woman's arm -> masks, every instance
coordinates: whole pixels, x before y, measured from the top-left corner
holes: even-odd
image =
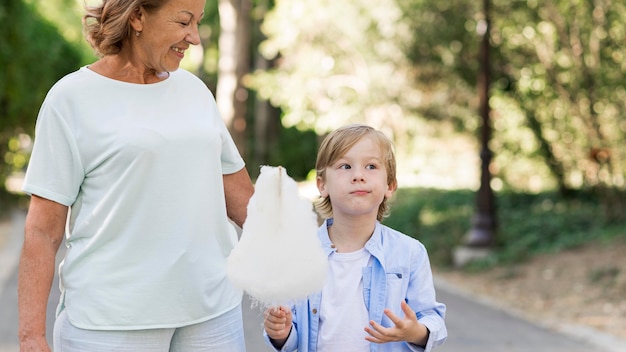
[[[245,167],[240,170],[232,174],[223,175],[224,188],[227,212],[228,217],[240,227],[242,227],[247,215],[247,206],[250,198],[254,192],[254,187]]]
[[[68,210],[67,206],[33,195],[31,199],[25,225],[24,242],[19,263],[18,292],[19,332],[20,347],[22,351],[50,351],[46,341],[46,309],[55,270],[55,256],[63,239]]]

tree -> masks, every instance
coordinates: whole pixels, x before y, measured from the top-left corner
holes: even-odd
[[[478,69],[477,59],[481,11],[479,2],[422,0],[386,1],[278,1],[261,28],[268,38],[259,48],[264,55],[277,61],[275,68],[255,73],[252,85],[259,95],[284,111],[283,123],[287,126],[311,127],[321,134],[342,124],[356,121],[369,123],[390,133],[402,149],[429,135],[449,138],[441,133],[451,125],[457,133],[474,135],[479,125],[476,80]],[[621,147],[626,133],[624,118],[626,89],[623,85],[626,27],[622,19],[626,13],[626,4],[608,0],[577,1],[494,0],[491,32],[492,86],[490,90],[494,133],[490,148],[497,151],[492,168],[498,187],[533,192],[558,187],[565,195],[571,190],[590,188],[624,190],[626,186],[626,149]]]
[[[2,184],[7,175],[14,171],[24,168],[27,161],[26,151],[21,149],[28,143],[28,138],[18,138],[18,134],[32,135],[38,110],[46,93],[59,78],[77,68],[81,60],[79,52],[66,42],[54,26],[42,18],[32,6],[21,1],[1,0],[0,5],[0,63],[0,132],[0,155],[6,163],[0,163],[0,180]]]
[[[364,0],[306,1],[278,1],[265,18],[262,29],[267,38],[258,49],[268,59],[275,60],[276,65],[268,70],[257,70],[249,81],[251,86],[262,99],[267,99],[283,111],[282,123],[286,127],[296,127],[302,130],[312,129],[320,136],[341,125],[352,122],[364,122],[379,128],[395,140],[399,157],[406,161],[399,164],[408,171],[404,174],[417,173],[428,162],[448,161],[434,139],[440,134],[458,133],[448,126],[457,122],[449,117],[451,112],[475,126],[477,121],[476,104],[470,94],[474,88],[458,77],[450,60],[442,67],[439,62],[422,60],[416,65],[415,60],[423,58],[415,50],[420,44],[433,41],[429,49],[442,48],[445,53],[433,52],[430,57],[449,53],[460,45],[450,44],[450,38],[432,37],[419,31],[419,21],[437,20],[443,23],[435,30],[424,24],[431,31],[439,30],[450,36],[449,27],[458,32],[466,32],[462,22],[440,16],[441,8],[448,8],[447,2],[428,2],[417,0],[400,1],[388,0],[382,1]],[[457,4],[446,10],[461,18],[470,6],[461,6]],[[430,124],[430,120],[447,125],[443,128]],[[463,138],[462,145],[472,145],[468,138]],[[455,77],[442,80],[449,72]],[[460,170],[464,175],[467,180],[467,170]]]
[[[407,106],[414,106],[420,95],[419,90],[410,82],[414,75],[401,49],[412,36],[402,18],[402,13],[392,0],[382,1],[373,1],[367,4],[347,1],[279,1],[267,16],[262,28],[268,39],[260,47],[261,53],[268,59],[277,58],[277,67],[263,72],[257,72],[251,83],[261,97],[269,100],[284,110],[283,125],[288,126],[311,127],[321,134],[351,121],[367,121],[386,128],[391,132],[398,132],[406,127],[401,116]]]
[[[511,107],[524,117],[525,122],[515,126],[526,130],[536,138],[531,154],[544,160],[544,164],[554,178],[560,190],[565,194],[574,189],[594,187],[625,188],[626,150],[622,147],[626,130],[624,116],[626,92],[622,80],[626,68],[623,64],[626,26],[621,19],[626,13],[626,7],[623,3],[602,0],[588,1],[551,0],[539,3],[530,1],[514,2],[499,1],[495,7],[499,9],[496,44],[503,58],[497,66],[500,72],[500,84],[497,90],[497,105]],[[507,116],[502,115],[500,130],[511,128],[512,113]],[[511,145],[504,145],[506,150],[521,151]]]
[[[250,11],[252,5],[249,0],[219,0],[220,27],[219,44],[219,69],[216,96],[218,108],[232,135],[241,153],[245,158],[246,150],[246,106],[248,98],[248,93],[242,82],[244,75],[250,71],[250,55],[251,25]]]

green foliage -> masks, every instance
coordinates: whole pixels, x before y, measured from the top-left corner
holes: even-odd
[[[392,199],[390,216],[382,221],[387,225],[395,229],[419,240],[426,246],[433,262],[439,264],[447,264],[452,263],[452,249],[459,244],[468,228],[470,219],[473,211],[474,193],[467,190],[457,190],[449,191],[433,189],[415,188],[400,188]]]
[[[476,86],[480,68],[478,64],[479,46],[487,21],[481,2],[424,0],[386,1],[361,0],[305,1],[279,2],[266,17],[262,29],[268,39],[260,45],[260,50],[266,57],[276,59],[277,67],[254,74],[250,86],[285,112],[284,125],[313,128],[320,134],[349,122],[365,122],[382,129],[394,138],[401,154],[430,153],[416,143],[433,136],[451,139],[454,135],[439,135],[444,122],[469,135],[474,135],[479,127]],[[495,179],[503,189],[537,192],[557,188],[566,193],[573,189],[605,188],[626,189],[626,148],[622,147],[626,129],[626,90],[623,85],[626,51],[626,5],[620,2],[552,0],[491,0],[489,15],[491,52],[491,121],[494,131],[489,147],[495,152],[492,169]]]
[[[55,27],[42,18],[32,7],[21,1],[1,1],[0,6],[0,59],[0,128],[0,155],[3,161],[0,165],[0,184],[4,184],[5,177],[11,172],[24,166],[24,152],[15,149],[16,138],[20,133],[33,134],[37,113],[46,93],[59,78],[77,68],[81,58],[77,50],[66,42]]]
[[[278,2],[265,18],[262,29],[268,39],[260,45],[259,50],[267,59],[277,59],[278,66],[274,69],[256,72],[250,79],[250,86],[256,90],[261,98],[268,99],[276,106],[280,106],[284,113],[283,124],[304,129],[311,128],[321,135],[345,123],[365,121],[385,129],[392,135],[406,136],[406,131],[415,131],[414,119],[405,118],[419,101],[422,95],[415,83],[413,68],[407,60],[404,51],[411,41],[412,35],[402,12],[393,0],[358,2],[342,0],[338,1],[305,1],[294,2],[286,1]]]
[[[283,166],[287,169],[290,176],[296,180],[305,180],[310,170],[315,169],[315,161],[317,150],[317,136],[314,132],[309,130],[301,131],[296,128],[292,127],[282,129],[279,136],[278,140],[270,150],[268,160],[268,165],[279,165]]]
[[[543,162],[543,173],[548,172],[562,190],[604,186],[625,189],[626,149],[622,148],[626,127],[624,116],[626,91],[623,84],[626,31],[626,24],[622,21],[626,8],[622,2],[573,2],[565,0],[535,1],[518,1],[494,0],[492,41],[497,57],[493,65],[495,83],[493,93],[498,118],[494,125],[497,137],[492,147],[501,152],[496,156],[495,163],[509,167],[501,176],[508,180],[533,182],[533,167],[529,160]],[[517,138],[513,134],[527,136],[523,148],[515,148]]]
[[[8,1],[0,6],[0,29],[3,44],[0,48],[0,67],[4,67],[0,74],[0,105],[2,117],[2,127],[31,127],[39,105],[47,91],[57,79],[77,68],[80,57],[74,49],[64,41],[55,27],[43,19],[30,7],[19,1]]]
[[[482,2],[470,1],[397,1],[404,14],[405,21],[410,25],[413,35],[410,44],[405,53],[416,74],[417,85],[428,95],[426,101],[418,107],[422,117],[432,121],[448,120],[454,122],[458,130],[472,132],[477,126],[475,119],[477,112],[476,100],[474,89],[479,71],[478,52],[480,37],[476,32],[479,23],[484,17],[480,8]]]
[[[81,56],[81,65],[85,65],[92,62],[96,59],[96,55],[91,47],[83,37],[82,16],[84,12],[83,4],[94,3],[90,0],[21,0],[37,13],[38,17],[54,25],[57,29],[59,35],[61,35],[65,42],[74,48]]]
[[[626,213],[619,219],[609,219],[602,207],[598,206],[599,202],[597,193],[579,192],[566,199],[556,192],[547,192],[536,194],[502,192],[497,195],[498,217],[497,244],[493,255],[483,261],[474,264],[474,269],[499,264],[508,264],[526,260],[537,254],[555,252],[592,242],[608,240],[616,236],[626,236]],[[474,211],[475,193],[468,191],[451,191],[415,188],[399,189],[393,200],[391,214],[383,223],[419,240],[427,247],[432,261],[438,265],[447,266],[452,265],[452,251],[458,246],[462,245],[464,237],[470,227],[470,221]]]

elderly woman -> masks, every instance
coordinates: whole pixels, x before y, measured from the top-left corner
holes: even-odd
[[[55,269],[55,256],[65,236],[67,253],[59,269],[61,293],[54,330],[54,351],[245,351],[241,310],[241,292],[227,281],[225,269],[226,258],[238,238],[231,221],[242,226],[253,186],[240,155],[217,111],[214,97],[203,82],[179,66],[188,47],[199,44],[198,26],[203,15],[205,0],[105,0],[99,5],[86,7],[84,22],[85,35],[100,57],[97,61],[64,77],[49,91],[38,116],[34,148],[23,188],[31,197],[19,270],[19,337],[22,351],[50,351],[45,334],[46,306]]]

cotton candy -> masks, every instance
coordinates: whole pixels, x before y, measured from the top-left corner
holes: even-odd
[[[317,234],[317,218],[311,202],[299,196],[296,182],[288,175],[284,167],[263,166],[255,185],[255,192],[249,202],[247,217],[242,229],[241,237],[227,259],[227,276],[233,284],[246,292],[257,302],[265,306],[292,303],[322,289],[327,275],[328,263]]]

